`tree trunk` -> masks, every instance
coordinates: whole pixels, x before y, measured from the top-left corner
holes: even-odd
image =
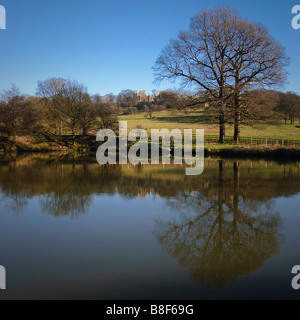
[[[219,131],[219,143],[222,144],[224,143],[225,139],[225,117],[226,103],[224,100],[224,92],[223,90],[224,86],[222,85],[220,89],[219,95],[219,99],[218,103],[219,107]],[[223,81],[222,82],[223,84]]]
[[[235,111],[234,122],[234,142],[238,142],[240,138],[240,126],[241,118],[240,105],[240,101],[239,97],[240,95],[240,91],[237,89],[234,96],[234,107]],[[237,87],[239,83],[237,79],[236,81],[236,85]]]
[[[219,129],[220,127],[219,134],[219,143],[222,144],[224,143],[225,139],[225,117],[223,113],[222,113],[219,118]]]
[[[16,135],[14,132],[12,135],[11,146],[10,150],[12,153],[16,153],[17,151],[16,139]]]
[[[15,147],[16,143],[16,137],[14,133],[13,132],[12,143],[12,147]]]
[[[290,117],[290,123],[291,125],[295,123],[295,115],[291,114]]]
[[[75,132],[73,128],[72,130],[72,144],[73,148],[75,144]]]
[[[241,116],[239,111],[237,111],[235,112],[234,127],[234,142],[238,142],[240,138],[240,128]]]

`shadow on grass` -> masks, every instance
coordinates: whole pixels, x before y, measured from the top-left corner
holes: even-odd
[[[168,117],[169,116],[161,117],[157,117],[153,118],[153,120],[170,123],[179,123],[194,124],[198,123],[207,124],[214,124],[209,116],[201,115],[176,115],[171,115]]]

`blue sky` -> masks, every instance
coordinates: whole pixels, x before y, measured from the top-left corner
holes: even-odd
[[[251,1],[225,0],[221,1],[215,0],[112,0],[108,1],[98,0],[0,0],[0,4],[6,8],[7,16],[7,30],[0,30],[1,49],[0,54],[0,91],[9,88],[13,82],[26,94],[35,94],[38,80],[45,80],[52,77],[61,77],[73,79],[85,84],[91,93],[98,93],[102,95],[112,92],[117,95],[122,89],[145,90],[150,93],[152,89],[161,90],[168,88],[175,88],[175,84],[165,82],[159,86],[153,84],[153,72],[151,68],[159,54],[170,38],[176,37],[180,30],[188,28],[190,18],[203,8],[209,8],[224,5],[234,8],[246,19],[264,24],[270,32],[286,49],[291,59],[289,70],[289,82],[284,89],[300,93],[300,30],[296,31],[291,26],[292,15],[291,10],[294,5],[300,5],[300,0],[255,0]]]

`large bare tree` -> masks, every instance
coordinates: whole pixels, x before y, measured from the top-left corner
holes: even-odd
[[[155,77],[156,81],[161,81],[165,79],[175,79],[180,78],[184,86],[190,84],[195,86],[199,89],[208,91],[211,100],[218,106],[217,110],[218,114],[220,130],[219,137],[220,143],[224,143],[225,133],[225,124],[226,102],[232,94],[226,90],[230,65],[230,46],[234,36],[231,31],[232,21],[237,20],[236,13],[224,8],[218,8],[211,11],[203,10],[194,17],[192,19],[189,29],[186,31],[181,31],[179,35],[176,39],[172,39],[169,44],[163,50],[154,67]]]
[[[273,39],[265,28],[260,25],[248,22],[240,18],[237,12],[226,7],[221,7],[211,10],[203,10],[193,17],[189,29],[181,32],[177,38],[172,40],[163,50],[156,62],[154,68],[156,81],[161,81],[165,79],[182,79],[183,85],[191,85],[207,92],[206,97],[213,106],[219,121],[220,132],[218,141],[223,144],[225,136],[225,126],[227,114],[231,114],[232,110],[228,110],[229,100],[235,99],[235,136],[239,136],[240,124],[240,95],[251,85],[259,85],[263,86],[283,83],[285,77],[284,68],[288,62],[283,47]]]

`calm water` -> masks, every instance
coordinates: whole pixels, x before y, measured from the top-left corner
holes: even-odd
[[[300,265],[300,170],[299,163],[281,163],[262,161],[241,161],[206,159],[204,173],[197,177],[185,177],[183,168],[176,166],[122,166],[102,167],[92,160],[55,160],[26,156],[15,161],[1,160],[0,166],[0,265],[5,266],[7,273],[7,291],[0,290],[0,299],[12,298],[17,299],[90,299],[264,299],[273,298],[300,299],[300,291],[294,291],[291,286],[292,275],[291,270],[294,265]]]

